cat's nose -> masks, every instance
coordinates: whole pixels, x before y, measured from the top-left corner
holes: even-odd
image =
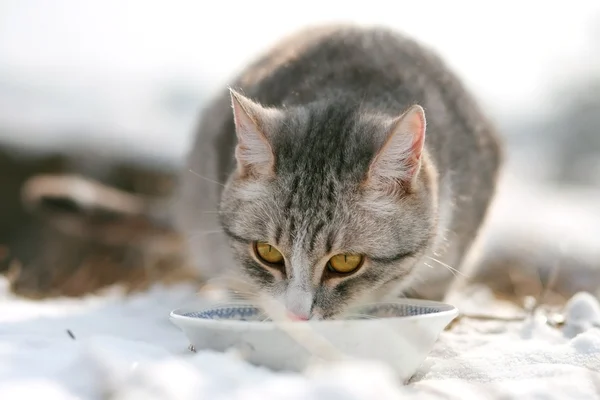
[[[290,284],[285,294],[284,303],[287,314],[290,319],[298,321],[305,321],[310,319],[311,311],[313,300],[313,295],[310,290],[305,289],[309,284],[304,284],[293,281]]]
[[[289,318],[294,321],[308,321],[309,319],[309,317],[304,315],[300,315],[289,312],[288,313],[288,318]]]

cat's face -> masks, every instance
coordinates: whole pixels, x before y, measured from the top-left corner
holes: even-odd
[[[238,168],[229,180],[223,193],[220,209],[223,228],[231,240],[231,246],[243,272],[266,294],[285,305],[290,314],[300,319],[334,318],[359,301],[373,300],[388,288],[401,285],[430,244],[435,228],[435,212],[436,206],[434,184],[421,170],[421,159],[425,128],[423,110],[416,106],[395,120],[360,115],[356,112],[317,106],[312,109],[274,110],[264,108],[233,91],[233,102],[238,142],[236,153]]]

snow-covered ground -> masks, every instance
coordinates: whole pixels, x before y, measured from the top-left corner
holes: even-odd
[[[547,326],[541,316],[522,322],[505,323],[485,321],[463,320],[450,331],[444,332],[436,346],[409,385],[402,386],[385,366],[359,362],[329,366],[301,374],[279,373],[246,364],[232,355],[201,351],[195,354],[188,352],[186,338],[168,319],[169,310],[195,301],[194,289],[186,286],[168,288],[156,287],[145,293],[124,297],[117,288],[78,300],[57,299],[40,302],[18,299],[9,294],[3,281],[0,293],[0,399],[7,399],[182,399],[366,399],[446,398],[467,399],[507,398],[566,399],[599,399],[600,392],[600,329],[592,326],[600,323],[600,306],[591,296],[579,295],[571,301],[566,326],[561,330]],[[490,313],[485,290],[470,296],[470,304]],[[497,307],[493,312],[508,311]]]

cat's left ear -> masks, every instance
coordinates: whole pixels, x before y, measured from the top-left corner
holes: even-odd
[[[281,112],[276,109],[266,108],[245,97],[234,90],[230,89],[236,134],[238,142],[235,151],[235,155],[240,173],[245,176],[252,175],[266,175],[274,172],[274,163],[275,159],[273,151],[266,132],[276,124]]]
[[[425,137],[426,125],[424,109],[418,105],[414,105],[392,123],[391,128],[383,145],[376,155],[371,163],[368,174],[368,182],[374,186],[400,185],[407,187],[412,187],[420,169]]]

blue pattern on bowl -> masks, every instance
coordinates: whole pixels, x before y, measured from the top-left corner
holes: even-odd
[[[195,318],[222,320],[256,321],[262,321],[266,320],[265,314],[258,308],[251,306],[220,306],[196,312],[186,313],[185,316]]]
[[[442,311],[439,308],[433,307],[405,304],[385,303],[366,306],[360,309],[360,314],[366,315],[369,317],[360,317],[357,319],[362,319],[370,317],[384,318],[401,317],[422,315],[434,313]]]
[[[360,319],[385,318],[401,317],[422,315],[445,311],[443,308],[427,306],[407,304],[387,303],[370,305],[355,309],[350,313],[351,317],[348,319]],[[190,312],[183,315],[185,316],[195,318],[219,320],[258,321],[262,322],[270,320],[261,309],[248,305],[242,305],[240,306],[219,306],[195,312]]]

